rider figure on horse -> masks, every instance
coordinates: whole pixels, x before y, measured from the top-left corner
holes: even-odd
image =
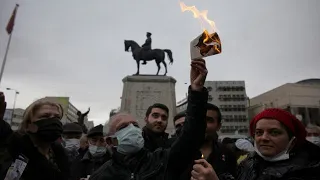
[[[147,38],[145,42],[142,46],[141,52],[140,53],[141,57],[146,57],[142,55],[145,54],[145,56],[148,52],[149,51],[153,48],[151,48],[152,41],[151,36],[152,34],[149,32],[148,31],[146,35],[147,37]],[[147,58],[143,58],[143,63],[141,64],[146,65],[147,63],[145,59]]]

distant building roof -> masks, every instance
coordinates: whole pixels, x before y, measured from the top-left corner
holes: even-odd
[[[313,84],[320,85],[320,79],[316,78],[310,78],[312,79],[307,79],[296,82],[296,84],[311,84],[312,85]]]

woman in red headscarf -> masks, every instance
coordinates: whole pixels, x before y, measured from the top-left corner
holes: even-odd
[[[293,179],[300,180],[320,180],[320,148],[306,140],[306,130],[302,123],[294,116],[288,112],[281,109],[272,108],[265,110],[256,116],[254,118],[250,123],[250,131],[254,139],[255,152],[249,155],[247,159],[241,163],[238,170],[237,180],[289,180]]]

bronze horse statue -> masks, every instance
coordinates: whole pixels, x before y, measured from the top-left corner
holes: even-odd
[[[173,63],[172,51],[168,49],[153,49],[148,52],[145,52],[141,53],[141,48],[139,45],[139,44],[132,40],[126,40],[124,41],[125,47],[125,51],[128,52],[130,47],[131,49],[132,55],[135,60],[136,60],[137,66],[137,70],[136,75],[139,75],[140,65],[140,61],[144,60],[149,61],[155,60],[156,63],[158,68],[156,75],[158,75],[160,70],[160,63],[162,63],[163,64],[165,68],[165,72],[164,75],[168,74],[167,73],[167,65],[165,61],[165,54],[166,52],[168,56],[170,61],[169,65]]]

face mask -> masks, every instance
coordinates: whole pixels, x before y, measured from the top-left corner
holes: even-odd
[[[306,140],[318,146],[320,146],[320,137],[316,136],[308,136],[310,137],[306,137]]]
[[[90,154],[94,157],[99,157],[103,156],[106,152],[107,151],[106,147],[100,147],[93,145],[90,144],[89,146],[89,150]]]
[[[119,153],[127,155],[135,153],[142,149],[144,145],[144,139],[142,135],[142,131],[140,128],[136,127],[132,124],[131,124],[126,127],[122,129],[115,133],[116,138],[117,136],[118,143],[117,150]]]
[[[290,149],[293,142],[295,138],[296,137],[293,137],[288,144],[284,151],[283,151],[276,155],[272,157],[267,157],[261,154],[261,153],[258,149],[255,141],[254,146],[254,148],[256,153],[262,158],[267,161],[271,162],[275,162],[289,159],[290,157],[290,155],[289,154],[291,149]]]
[[[32,123],[32,125],[35,129],[35,131],[33,132],[29,132],[29,133],[34,135],[39,139],[44,142],[51,142],[49,143],[56,141],[61,135],[63,131],[62,123],[61,123],[60,119],[56,118],[49,118],[47,119],[42,119]]]
[[[71,150],[78,150],[80,147],[80,140],[78,139],[64,139],[65,147],[66,149]]]

